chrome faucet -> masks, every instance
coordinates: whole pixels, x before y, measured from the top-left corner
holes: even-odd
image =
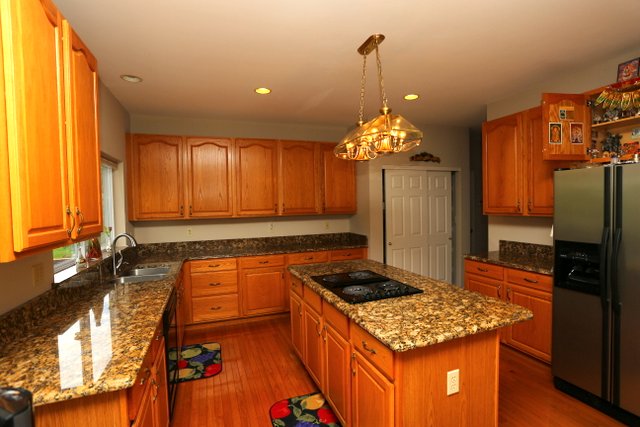
[[[137,246],[137,242],[133,236],[127,233],[122,233],[116,236],[115,236],[112,242],[112,246],[113,253],[112,257],[113,265],[113,270],[112,270],[114,277],[117,277],[117,270],[121,265],[123,261],[123,257],[121,253],[118,252],[116,248],[116,243],[119,238],[124,237],[128,240],[131,247]],[[116,258],[119,253],[121,258],[116,262]]]

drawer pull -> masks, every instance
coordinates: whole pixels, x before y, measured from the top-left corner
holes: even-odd
[[[507,301],[511,302],[511,288],[508,287],[507,290]]]
[[[259,261],[259,264],[267,264],[270,262],[268,261]]]
[[[151,373],[149,368],[145,368],[144,371],[145,375],[144,377],[140,379],[140,385],[144,385],[146,381],[149,377]]]
[[[208,267],[211,268],[216,268],[220,266],[220,264],[209,264]]]
[[[362,340],[362,345],[365,350],[369,352],[373,355],[377,354],[376,350],[373,348],[369,348],[366,342],[367,341]]]
[[[304,258],[304,260],[309,261],[309,260],[313,260],[315,258],[311,256],[309,257]]]
[[[481,272],[488,272],[489,270],[484,268],[478,267],[477,266],[477,270],[479,270]]]
[[[209,283],[209,286],[213,287],[222,285],[222,283],[220,282],[216,282],[214,283]]]
[[[497,289],[497,294],[498,298],[502,298],[501,285],[499,285]]]
[[[527,277],[524,277],[524,281],[525,281],[529,283],[538,283],[538,281],[534,279],[531,279]]]
[[[214,307],[210,307],[210,310],[213,311],[217,311],[222,309],[222,307],[220,306],[216,306]]]

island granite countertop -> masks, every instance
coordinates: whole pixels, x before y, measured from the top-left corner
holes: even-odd
[[[530,319],[534,316],[530,310],[473,292],[467,291],[456,286],[370,260],[358,260],[332,263],[290,266],[289,271],[307,286],[388,347],[394,351],[400,352],[431,345],[495,329]],[[421,294],[387,299],[357,304],[349,304],[313,280],[313,276],[354,271],[370,270],[423,290]]]

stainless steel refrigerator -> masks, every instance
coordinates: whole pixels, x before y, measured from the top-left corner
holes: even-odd
[[[559,171],[554,172],[554,278],[553,301],[552,369],[556,387],[612,415],[629,425],[640,425],[640,323],[640,164],[626,164]]]

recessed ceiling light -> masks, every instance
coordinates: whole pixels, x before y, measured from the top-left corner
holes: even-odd
[[[406,100],[411,101],[415,100],[419,98],[419,95],[417,94],[408,94],[404,96],[405,101]]]
[[[128,75],[124,74],[119,77],[123,80],[130,83],[139,83],[143,81],[143,80],[141,77],[133,75]]]
[[[264,95],[271,93],[271,89],[264,87],[260,87],[255,89],[255,92],[259,94]]]

